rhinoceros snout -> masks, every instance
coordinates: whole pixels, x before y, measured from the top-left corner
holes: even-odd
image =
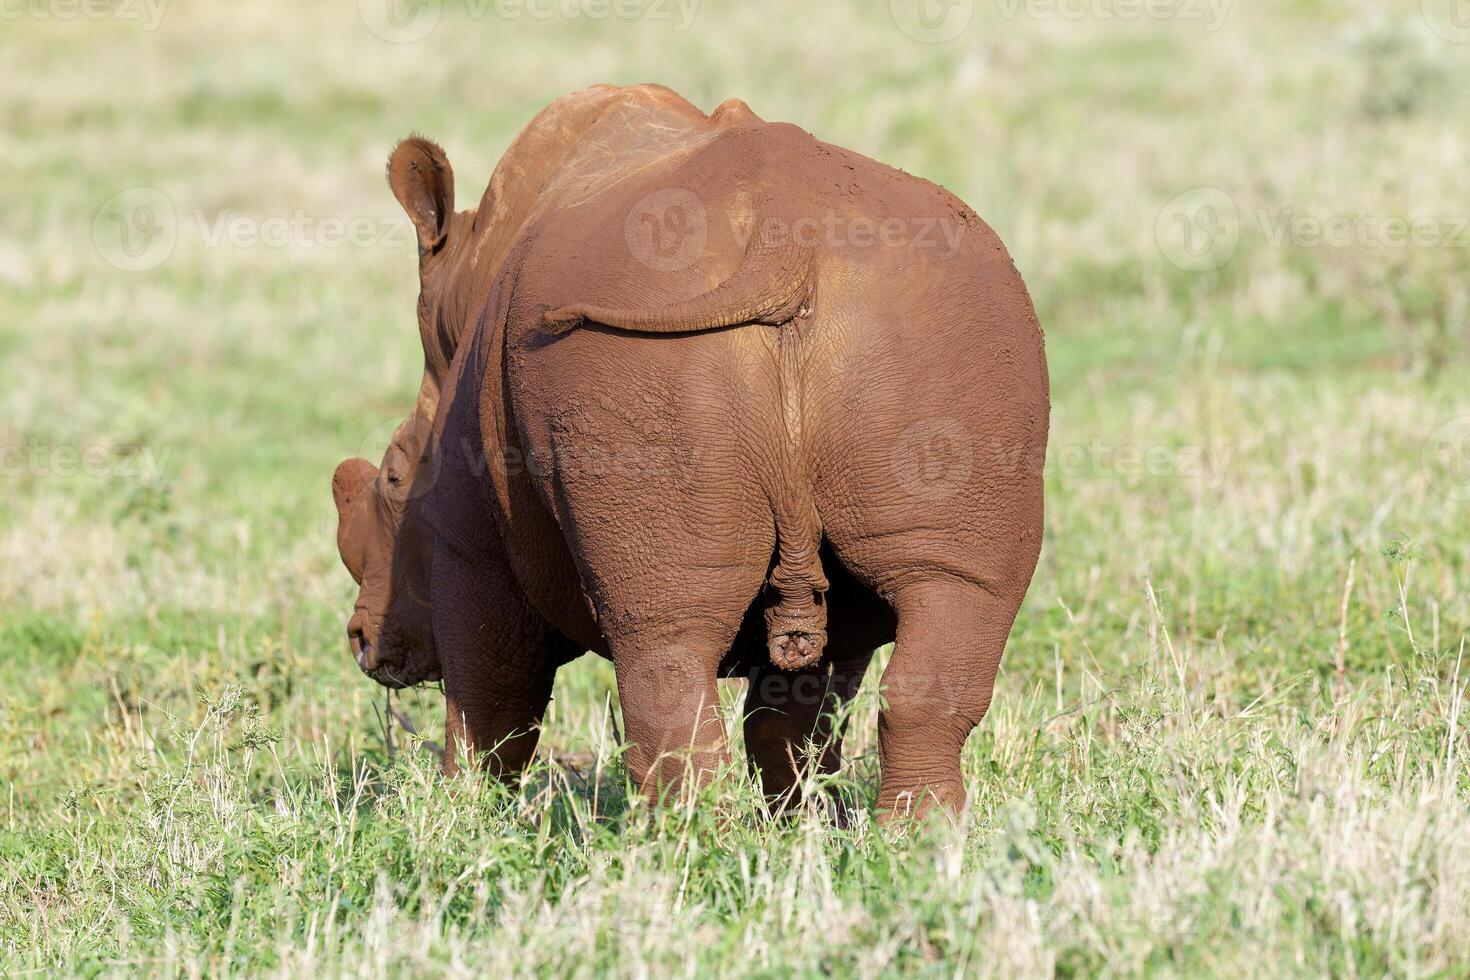
[[[351,653],[361,669],[370,672],[378,667],[378,649],[368,634],[366,618],[360,611],[350,618],[347,625],[347,635]]]
[[[349,629],[348,634],[351,651],[358,665],[364,669],[368,669],[368,656],[371,649],[371,644],[360,630]]]

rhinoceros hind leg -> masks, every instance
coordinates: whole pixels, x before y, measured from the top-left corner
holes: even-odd
[[[883,674],[880,689],[884,704],[879,720],[881,782],[878,803],[880,821],[924,816],[937,808],[956,815],[965,802],[960,756],[967,738],[984,717],[991,702],[996,675],[1021,597],[1000,596],[973,584],[947,579],[917,583],[897,596],[898,631],[894,652]]]
[[[707,783],[729,760],[725,727],[720,715],[716,681],[718,665],[732,638],[707,634],[694,624],[683,624],[668,631],[610,637],[627,746],[626,762],[635,782],[650,801],[672,800],[685,791]]]

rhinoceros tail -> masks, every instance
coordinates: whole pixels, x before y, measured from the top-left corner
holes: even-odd
[[[827,638],[826,594],[829,586],[820,561],[820,529],[809,491],[792,493],[788,487],[788,506],[776,505],[777,555],[767,581],[765,617],[769,657],[773,665],[784,670],[797,670],[815,664],[822,656]]]
[[[811,293],[814,250],[788,243],[765,244],[757,234],[747,248],[742,264],[730,278],[703,295],[647,309],[622,309],[592,304],[576,304],[548,310],[544,315],[545,330],[560,335],[588,322],[626,331],[665,334],[692,333],[749,323],[781,326],[806,311]]]
[[[783,447],[766,483],[776,530],[776,554],[766,583],[765,618],[770,661],[780,669],[795,670],[811,666],[821,658],[827,638],[826,596],[829,585],[823,571],[820,553],[822,535],[821,522],[812,491],[812,481],[803,432],[803,399],[802,345],[807,316],[801,315],[782,325],[777,333],[779,381],[782,401]]]

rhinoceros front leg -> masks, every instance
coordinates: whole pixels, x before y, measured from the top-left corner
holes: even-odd
[[[446,746],[443,769],[446,775],[458,775],[466,760],[477,758],[481,767],[498,779],[513,781],[532,761],[539,738],[539,727],[546,707],[550,700],[550,683],[545,689],[507,694],[503,686],[479,686],[474,681],[453,683],[446,676]]]
[[[563,659],[565,642],[531,609],[497,561],[469,558],[437,541],[433,564],[432,602],[435,643],[442,663],[446,702],[445,774],[455,775],[467,759],[476,759],[494,777],[512,780],[531,763],[538,742],[542,717],[550,700],[556,668]]]

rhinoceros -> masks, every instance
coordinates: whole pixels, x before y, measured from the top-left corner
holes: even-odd
[[[662,86],[597,87],[555,101],[510,146],[475,211],[455,213],[452,170],[441,148],[418,136],[397,146],[388,179],[419,234],[421,288],[418,309],[427,367],[418,403],[379,465],[349,459],[334,475],[342,558],[362,586],[347,630],[360,666],[385,685],[443,677],[447,711],[447,772],[473,752],[492,773],[511,778],[531,760],[557,668],[589,650],[613,660],[632,777],[650,797],[706,779],[727,757],[715,680],[749,676],[744,721],[748,759],[772,803],[790,804],[808,765],[829,773],[841,765],[840,709],[856,693],[876,647],[896,642],[881,679],[879,817],[962,808],[961,749],[988,710],[998,666],[1040,552],[1049,391],[1042,333],[1024,283],[996,233],[945,190],[727,102],[708,115]]]

